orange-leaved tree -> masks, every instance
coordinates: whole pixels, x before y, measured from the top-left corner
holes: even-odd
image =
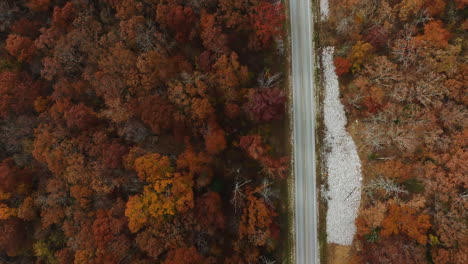
[[[274,223],[273,221],[276,214],[263,198],[259,197],[257,193],[260,189],[256,190],[251,190],[246,193],[247,205],[243,210],[242,214],[241,221],[239,228],[239,233],[240,239],[245,239],[251,243],[256,246],[264,246],[271,237],[271,229]]]
[[[203,256],[199,253],[195,247],[191,247],[187,248],[179,248],[169,251],[165,261],[164,260],[164,264],[200,264],[205,263],[204,260]]]
[[[187,174],[176,173],[171,165],[168,157],[153,153],[151,153],[140,157],[135,160],[135,169],[140,179],[144,180],[149,184],[144,187],[143,194],[130,197],[124,214],[129,218],[129,227],[132,232],[136,232],[144,226],[148,221],[161,221],[163,216],[174,215],[185,212],[194,206],[192,186],[193,186],[193,181],[191,176]]]
[[[383,237],[387,237],[393,234],[403,234],[418,241],[421,244],[426,244],[427,240],[427,232],[431,225],[429,216],[425,214],[417,214],[416,209],[406,206],[399,206],[394,204],[390,204],[387,217],[382,221],[382,228],[381,234]]]

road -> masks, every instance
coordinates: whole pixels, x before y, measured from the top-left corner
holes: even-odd
[[[291,36],[292,62],[293,108],[294,131],[293,135],[294,151],[295,195],[295,222],[296,244],[296,264],[319,264],[319,254],[317,238],[317,209],[315,163],[315,119],[314,72],[315,64],[314,55],[314,45],[312,40],[313,34],[313,16],[310,0],[290,0]]]

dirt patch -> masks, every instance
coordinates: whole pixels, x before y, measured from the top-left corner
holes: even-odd
[[[346,264],[350,263],[351,257],[351,252],[352,246],[339,245],[337,244],[331,243],[327,245],[327,254],[328,256],[326,264]]]

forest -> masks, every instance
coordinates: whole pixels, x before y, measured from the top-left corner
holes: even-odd
[[[461,264],[468,263],[467,209],[468,205],[468,154],[467,150],[468,126],[468,78],[466,30],[468,29],[467,10],[468,0],[336,0],[330,2],[330,21],[322,25],[321,41],[336,48],[335,64],[340,80],[341,100],[345,107],[348,119],[347,128],[356,142],[362,163],[364,178],[360,211],[356,222],[357,230],[349,263],[387,264],[402,263]]]
[[[89,264],[126,264],[281,263],[285,256],[283,248],[286,234],[287,191],[284,185],[289,178],[290,154],[287,107],[288,107],[286,14],[284,3],[274,0],[1,0],[0,8],[0,263]],[[462,159],[460,123],[451,118],[442,124],[453,146],[443,145]],[[461,167],[448,153],[432,152],[431,173],[447,178],[449,169],[439,163]],[[451,89],[448,113],[460,115],[461,93],[458,68],[454,68]],[[440,52],[452,54],[460,49],[452,38],[442,38]],[[441,251],[434,251],[437,257],[457,249],[456,244],[446,249],[436,245]],[[453,202],[447,204],[456,217],[460,216],[460,207]],[[451,191],[459,183],[444,182],[444,187]],[[434,26],[450,35],[438,21]],[[443,246],[447,242],[436,232]],[[434,37],[422,36],[421,42]]]

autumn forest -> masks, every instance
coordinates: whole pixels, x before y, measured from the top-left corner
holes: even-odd
[[[468,78],[466,30],[468,29],[467,12],[468,0],[346,0],[330,2],[330,21],[322,25],[321,40],[324,45],[336,46],[335,67],[340,79],[341,100],[345,107],[348,119],[347,127],[356,142],[363,169],[363,183],[360,210],[356,223],[357,231],[348,263],[411,264],[427,263],[436,264],[468,264],[467,208],[468,204],[468,154],[467,150],[468,130],[467,94]]]
[[[217,263],[268,263],[283,258],[282,241],[285,236],[285,183],[289,173],[289,138],[287,110],[288,99],[285,33],[285,7],[280,2],[265,0],[94,0],[1,0],[0,8],[0,263],[93,264],[141,263],[188,264]]]
[[[272,0],[0,0],[0,263],[75,264],[271,264],[288,263],[294,253],[292,199],[291,93],[290,28],[288,1]],[[467,0],[329,0],[328,20],[316,19],[314,40],[317,53],[324,47],[334,47],[334,67],[339,80],[340,100],[346,113],[346,128],[356,145],[362,169],[361,197],[354,238],[344,264],[468,264],[468,162],[468,95],[468,67],[466,61]],[[310,75],[320,91],[321,75],[318,70]],[[334,263],[331,255],[324,254],[325,263]]]

